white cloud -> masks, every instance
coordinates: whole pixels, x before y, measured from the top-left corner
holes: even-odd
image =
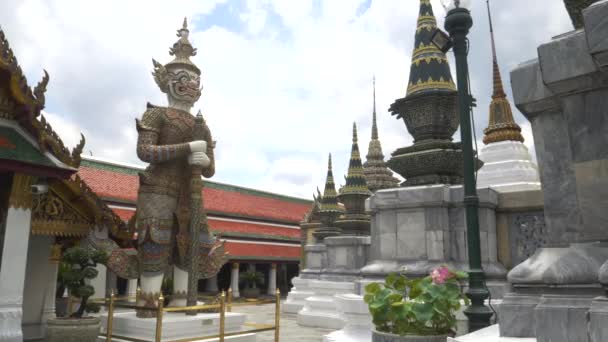
[[[176,39],[174,34],[185,14],[189,17],[193,43],[200,52],[193,59],[203,71],[204,95],[194,109],[201,108],[218,143],[216,180],[309,198],[317,186],[322,189],[325,178],[327,152],[334,155],[334,174],[338,184],[346,172],[351,143],[351,124],[356,121],[359,128],[359,144],[363,157],[367,152],[371,121],[371,77],[376,74],[379,129],[385,157],[390,157],[391,152],[412,142],[403,122],[392,117],[387,110],[392,101],[405,95],[418,7],[417,1],[388,0],[372,1],[369,10],[359,13],[364,0],[335,1],[326,0],[316,9],[313,0],[248,0],[243,8],[237,8],[232,19],[246,28],[242,33],[219,22],[209,25],[199,19],[224,1],[128,1],[108,0],[103,2],[23,0],[0,3],[0,20],[22,66],[30,78],[39,78],[43,67],[52,75],[46,100],[50,113],[49,120],[69,145],[81,130],[88,138],[85,151],[92,150],[94,155],[127,162],[138,162],[135,152],[136,137],[134,119],[143,113],[146,101],[164,105],[165,99],[150,76],[152,57],[164,63],[171,59],[166,50]],[[516,64],[535,56],[535,46],[568,28],[569,23],[561,2],[549,5],[541,1],[513,0],[495,3],[495,23],[499,44],[499,58],[507,91],[509,82],[508,73]],[[491,82],[489,48],[485,10],[477,1],[473,10],[476,25],[472,32],[470,61],[474,95],[478,98],[477,123],[478,139],[486,124]],[[444,14],[437,0],[432,0],[440,25]],[[526,136],[526,120],[514,109]],[[529,133],[525,140],[529,147],[532,140]],[[209,28],[197,31],[197,23]]]

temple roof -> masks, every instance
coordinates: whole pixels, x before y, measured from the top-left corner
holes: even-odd
[[[436,18],[435,18],[430,0],[420,0],[420,7],[415,38],[414,50],[412,56],[412,61],[407,92],[407,96],[417,95],[425,93],[431,93],[448,91],[452,92],[456,90],[451,74],[450,69],[446,55],[437,48],[431,41],[432,36],[437,26]]]
[[[68,150],[41,113],[45,105],[45,93],[49,80],[49,74],[45,71],[42,79],[32,91],[3,31],[0,28],[0,118],[15,123],[25,133],[34,140],[33,146],[42,154],[46,154],[55,160],[53,167],[58,171],[60,177],[67,178],[76,171],[80,161],[79,156],[84,145],[84,136],[81,141],[72,151]],[[36,160],[24,164],[38,165]]]
[[[483,140],[484,144],[488,144],[503,141],[516,141],[523,142],[524,138],[521,134],[521,129],[514,120],[512,112],[511,106],[504,91],[503,84],[497,58],[492,20],[490,11],[489,0],[487,0],[487,6],[490,30],[493,65],[493,92],[489,112],[489,122],[488,126],[484,131],[484,136]]]
[[[395,188],[399,186],[399,180],[393,176],[392,172],[388,168],[384,159],[381,143],[379,139],[377,124],[376,113],[375,79],[374,76],[373,85],[373,108],[372,131],[371,138],[368,149],[368,153],[366,157],[366,161],[363,166],[364,167],[363,172],[365,176],[368,189],[373,192],[380,189]]]
[[[301,221],[305,214],[310,208],[312,201],[226,184],[205,180],[203,194],[205,208],[210,215],[220,215],[235,218],[241,218],[297,225]],[[83,156],[82,164],[79,170],[79,174],[101,198],[108,202],[119,204],[123,203],[133,208],[136,201],[139,184],[138,172],[142,171],[143,167],[106,161],[100,159]]]

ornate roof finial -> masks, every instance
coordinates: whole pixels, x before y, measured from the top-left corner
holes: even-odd
[[[434,15],[432,6],[429,0],[420,0],[420,7],[415,38],[414,50],[412,56],[412,62],[410,72],[410,77],[407,90],[407,95],[409,96],[420,93],[448,91],[452,92],[456,90],[451,74],[449,65],[445,53],[441,52],[431,41],[432,36],[437,27],[436,19]]]
[[[377,141],[378,137],[377,121],[376,116],[376,89],[375,84],[376,84],[375,80],[375,76],[374,74],[373,81],[373,112],[372,131],[372,140],[376,139]]]
[[[330,152],[328,159],[328,165],[327,176],[323,195],[321,201],[321,212],[334,213],[340,213],[343,211],[339,208],[338,203],[337,194],[335,186],[332,168],[332,158]]]
[[[386,165],[379,138],[377,123],[376,106],[375,75],[373,78],[373,107],[372,132],[371,139],[368,148],[367,160],[364,165],[364,173],[369,190],[374,191],[381,189],[392,188],[398,187],[399,181],[393,175]]]
[[[519,141],[523,143],[524,139],[521,133],[521,128],[515,123],[510,105],[503,87],[502,79],[497,59],[496,49],[492,19],[491,14],[489,0],[486,0],[490,30],[493,65],[493,88],[492,101],[490,105],[490,112],[489,125],[484,131],[484,136],[483,140],[484,144],[503,141]]]
[[[368,196],[371,194],[369,191],[363,170],[362,161],[361,161],[357,138],[357,130],[356,123],[353,123],[353,133],[351,154],[349,164],[348,172],[345,178],[346,184],[341,190],[341,195],[350,194],[356,194]]]

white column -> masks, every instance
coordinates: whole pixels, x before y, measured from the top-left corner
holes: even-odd
[[[116,296],[117,294],[117,277],[115,273],[108,269],[107,270],[106,277],[105,292],[105,296],[106,298],[110,296],[111,292],[113,291]],[[101,298],[101,295],[98,293],[96,293],[95,298]]]
[[[49,264],[49,257],[51,254],[54,238],[49,236],[31,235],[29,241],[28,254],[23,296],[22,331],[24,340],[39,339],[44,338],[46,321],[49,318],[45,311],[47,306],[47,296],[54,297],[54,293],[49,293],[56,288],[56,274],[57,266]],[[54,308],[54,302],[51,306]]]
[[[48,285],[46,287],[44,306],[43,310],[42,321],[44,326],[46,322],[49,318],[56,318],[56,307],[55,309],[56,301],[57,278],[58,276],[58,267],[61,257],[61,244],[53,244],[51,248],[51,252],[48,261],[49,267],[51,270],[49,273]]]
[[[106,267],[102,264],[98,264],[95,268],[98,272],[97,277],[89,281],[89,285],[93,286],[95,293],[93,294],[93,298],[101,298],[106,296],[106,280],[108,271]],[[95,227],[93,233],[97,239],[108,239],[108,231],[106,227]],[[104,308],[102,306],[102,311]]]
[[[239,264],[235,262],[235,263],[232,264],[231,277],[231,281],[230,286],[232,290],[232,294],[233,298],[238,298],[240,297],[239,288]]]
[[[21,342],[23,338],[22,329],[22,313],[24,286],[26,269],[27,255],[31,224],[31,206],[32,200],[30,190],[32,182],[31,177],[19,174],[14,174],[13,183],[9,200],[9,206],[7,214],[2,261],[0,268],[0,342]]]
[[[138,280],[137,278],[135,279],[128,279],[127,288],[127,296],[130,297],[136,297],[138,284]],[[133,299],[129,301],[134,301],[134,299]]]
[[[277,264],[272,262],[271,267],[269,273],[268,290],[268,294],[270,295],[274,295],[276,291],[277,275]]]
[[[218,292],[217,279],[217,275],[214,275],[213,277],[206,279],[205,290],[207,292],[216,293]]]

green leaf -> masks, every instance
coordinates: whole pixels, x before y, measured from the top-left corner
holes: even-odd
[[[399,277],[400,276],[396,273],[390,273],[387,277],[385,281],[387,287],[395,288],[394,287],[394,285],[397,280]]]
[[[93,279],[98,276],[98,271],[94,268],[90,267],[86,267],[82,272],[84,278],[89,279]]]
[[[366,284],[365,291],[368,293],[373,295],[379,292],[381,288],[381,285],[378,283],[371,283],[367,285]]]
[[[412,310],[415,315],[418,322],[423,323],[428,322],[426,321],[432,320],[431,319],[433,315],[433,308],[432,304],[428,303],[414,303],[412,306]]]
[[[374,296],[371,294],[365,294],[364,298],[364,302],[368,304],[374,299]]]
[[[95,291],[94,292],[94,288],[90,285],[83,285],[85,286],[78,287],[75,292],[74,295],[80,298],[87,297],[89,297],[93,295]]]

